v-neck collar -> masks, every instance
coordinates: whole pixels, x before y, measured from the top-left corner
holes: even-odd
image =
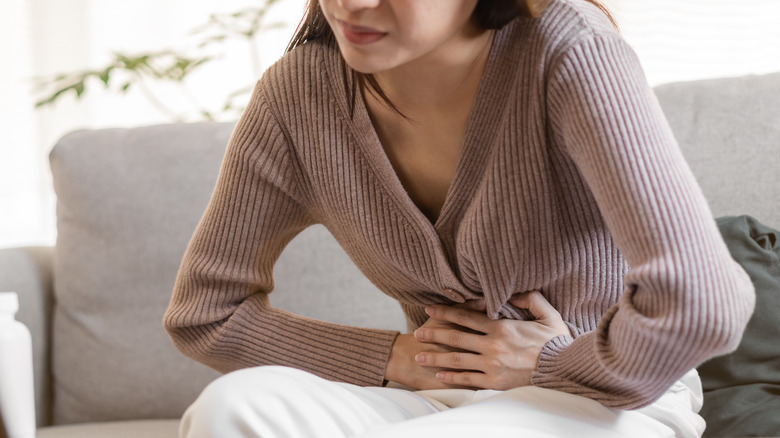
[[[331,41],[326,49],[325,71],[334,90],[336,103],[343,112],[356,141],[380,183],[385,187],[387,193],[394,198],[405,216],[436,240],[441,249],[441,234],[456,231],[478,187],[486,168],[509,96],[505,89],[510,82],[514,72],[517,59],[509,55],[517,42],[512,29],[518,25],[516,20],[496,32],[487,62],[467,124],[456,169],[437,221],[433,224],[414,202],[401,182],[381,143],[371,120],[362,94],[359,90],[354,72],[341,61],[336,41]],[[442,247],[442,255],[447,259]]]

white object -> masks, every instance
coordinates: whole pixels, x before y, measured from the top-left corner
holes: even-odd
[[[704,421],[697,413],[701,405],[701,385],[696,371],[692,370],[676,383],[656,402],[642,409],[627,411],[608,408],[590,399],[553,390],[529,386],[505,391],[452,389],[415,391],[386,387],[360,387],[345,383],[328,381],[311,374],[291,368],[268,366],[241,370],[224,375],[210,384],[184,414],[180,427],[180,438],[236,438],[259,435],[265,438],[429,438],[433,437],[470,438],[507,436],[545,438],[579,437],[594,438],[699,438],[704,430]]]
[[[0,410],[9,438],[35,438],[36,427],[35,422],[35,415],[32,353],[31,336],[29,330],[22,323],[15,320],[15,315],[19,308],[18,295],[14,292],[0,292]]]

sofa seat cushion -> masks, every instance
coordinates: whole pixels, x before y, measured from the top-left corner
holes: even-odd
[[[178,432],[179,420],[148,420],[144,421],[136,421],[114,422],[83,424],[50,427],[38,429],[36,438],[177,438]]]

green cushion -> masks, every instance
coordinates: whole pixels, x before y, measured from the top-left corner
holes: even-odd
[[[712,359],[698,368],[701,376],[704,390],[704,406],[701,413],[708,424],[704,437],[780,436],[780,323],[780,232],[766,226],[749,216],[717,218],[717,223],[734,259],[741,264],[753,281],[756,292],[756,309],[748,325],[741,343],[736,351],[730,354]]]

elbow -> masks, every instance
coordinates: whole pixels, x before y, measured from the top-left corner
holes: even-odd
[[[701,360],[706,360],[712,357],[729,353],[735,350],[739,345],[746,327],[754,310],[755,302],[755,291],[752,281],[745,271],[735,262],[729,260],[731,265],[724,272],[719,281],[720,286],[706,293],[698,303],[702,310],[692,313],[698,316],[694,320],[694,326],[697,334],[694,338],[695,343],[705,347],[702,352],[704,356]]]
[[[163,318],[163,327],[171,340],[173,345],[182,353],[194,359],[198,360],[202,349],[192,347],[199,344],[192,341],[196,338],[197,330],[197,325],[189,323],[182,318],[175,315],[170,307],[166,312]]]
[[[166,312],[163,318],[163,326],[175,348],[188,357],[220,371],[218,364],[214,363],[216,343],[210,334],[213,333],[208,324],[199,324],[193,321],[189,321],[180,315],[178,317],[174,308],[169,308]]]

